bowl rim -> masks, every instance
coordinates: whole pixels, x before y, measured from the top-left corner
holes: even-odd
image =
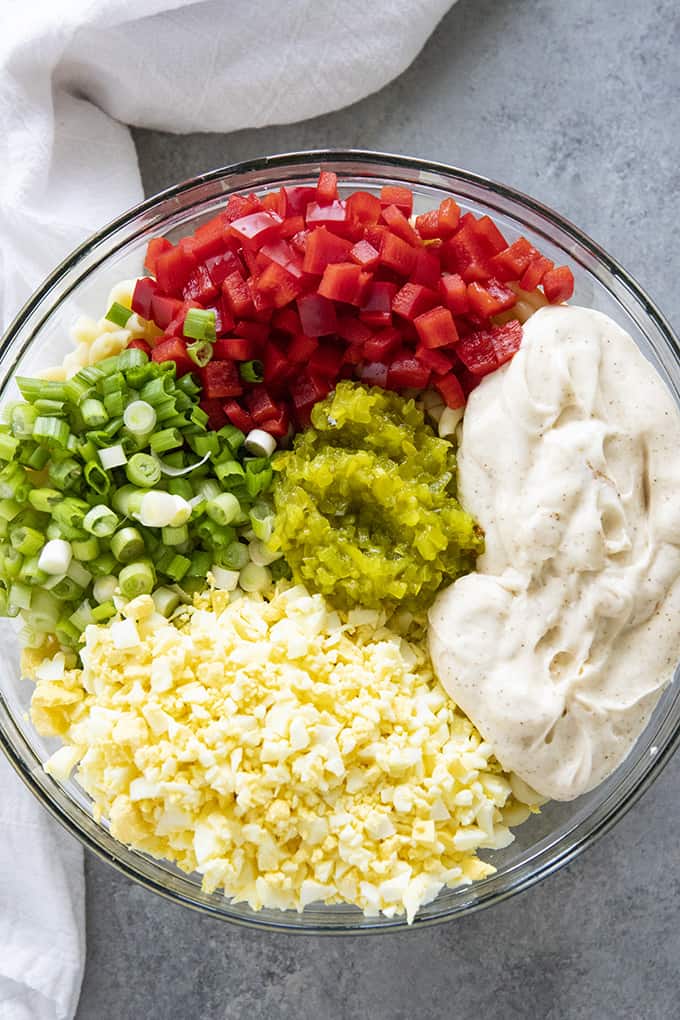
[[[179,197],[202,185],[237,175],[295,167],[315,169],[326,163],[379,163],[385,168],[448,175],[516,203],[554,225],[589,254],[622,284],[653,322],[680,364],[680,342],[652,299],[620,263],[577,226],[550,207],[515,188],[462,168],[432,160],[371,150],[327,148],[256,157],[210,170],[168,187],[133,206],[89,236],[57,265],[25,302],[1,336],[0,350],[10,344],[48,293],[91,249],[162,202]],[[230,923],[262,931],[301,935],[375,935],[418,930],[462,918],[523,892],[572,861],[619,822],[658,777],[680,744],[680,725],[676,725],[654,757],[621,800],[609,795],[597,810],[603,815],[592,829],[535,868],[512,879],[504,889],[493,890],[457,908],[433,917],[416,918],[410,927],[401,915],[392,922],[371,925],[371,919],[357,915],[358,923],[332,924],[305,927],[285,921],[277,922],[228,912],[191,898],[144,873],[133,861],[115,856],[96,837],[82,828],[44,789],[0,722],[0,747],[17,774],[50,814],[83,845],[124,875],[167,900]],[[1,692],[0,700],[16,733],[17,743],[26,743]],[[531,865],[531,857],[516,867]],[[100,832],[113,839],[104,827]],[[153,858],[145,858],[154,866]]]

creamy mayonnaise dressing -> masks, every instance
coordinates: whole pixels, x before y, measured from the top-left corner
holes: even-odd
[[[486,550],[475,571],[441,592],[430,611],[430,648],[434,667],[445,688],[493,746],[500,762],[544,796],[568,801],[598,784],[623,760],[643,728],[680,655],[680,415],[666,386],[626,332],[603,314],[583,308],[560,306],[540,309],[525,325],[522,348],[507,366],[486,378],[470,397],[463,423],[458,459],[460,500],[486,530]]]

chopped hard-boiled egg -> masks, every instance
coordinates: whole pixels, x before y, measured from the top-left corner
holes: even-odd
[[[437,684],[424,650],[387,628],[381,612],[356,610],[344,615],[331,610],[323,600],[299,587],[279,587],[268,600],[254,594],[234,599],[228,591],[211,591],[173,623],[155,613],[152,600],[128,607],[126,620],[86,628],[83,671],[38,667],[32,717],[41,733],[58,733],[67,744],[45,766],[60,779],[78,765],[77,778],[93,799],[96,818],[107,817],[115,838],[155,856],[169,858],[185,870],[201,872],[205,890],[223,889],[227,896],[252,906],[301,909],[313,901],[352,903],[369,913],[406,914],[409,920],[444,887],[468,883],[495,870],[475,856],[479,848],[506,846],[512,838],[504,816],[518,804],[488,745]]]

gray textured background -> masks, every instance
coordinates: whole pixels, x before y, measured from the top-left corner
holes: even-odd
[[[88,963],[77,1020],[354,1020],[438,1020],[468,1017],[667,1020],[680,1014],[679,870],[680,820],[676,809],[680,762],[677,758],[625,820],[569,868],[512,901],[444,927],[384,938],[321,939],[262,934],[235,929],[169,904],[133,884],[96,859],[88,856]],[[136,137],[147,193],[212,167],[263,154],[326,146],[375,148],[438,159],[475,170],[529,192],[574,220],[631,270],[677,327],[680,323],[677,224],[680,183],[680,15],[677,0],[461,0],[440,25],[412,67],[392,85],[351,108],[307,123],[220,136],[175,137],[139,131]]]

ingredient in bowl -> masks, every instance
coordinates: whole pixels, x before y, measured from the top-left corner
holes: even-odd
[[[280,452],[274,460],[275,478],[273,493],[276,514],[271,547],[284,553],[295,580],[323,594],[342,609],[358,605],[373,609],[392,602],[412,611],[427,606],[442,583],[470,571],[483,547],[483,535],[471,516],[463,511],[455,496],[455,454],[452,444],[435,436],[414,402],[374,387],[369,389],[347,380],[338,384],[333,394],[312,409],[312,426],[296,437],[292,451]]]
[[[140,598],[126,608],[127,619],[111,626],[87,627],[83,670],[64,670],[61,658],[39,664],[31,714],[39,732],[58,734],[66,743],[47,763],[47,770],[62,780],[77,766],[77,779],[94,800],[95,817],[108,819],[113,835],[124,843],[202,874],[204,890],[224,889],[226,896],[252,906],[299,910],[313,901],[352,903],[370,914],[406,914],[409,920],[446,885],[457,886],[495,871],[475,856],[480,847],[504,847],[513,839],[508,827],[528,817],[529,809],[517,802],[489,747],[434,680],[425,650],[385,627],[385,613],[356,609],[341,615],[301,587],[288,587],[267,597],[245,596],[230,604],[225,593],[207,593],[176,625],[157,615],[150,598]]]
[[[676,665],[680,651],[680,414],[665,386],[628,334],[606,316],[586,308],[543,308],[527,322],[521,350],[509,366],[487,379],[472,395],[464,419],[459,458],[459,488],[463,502],[485,528],[486,550],[474,572],[441,593],[430,611],[430,648],[436,672],[446,689],[478,727],[502,763],[543,795],[567,801],[593,788],[615,769],[630,751]]]

